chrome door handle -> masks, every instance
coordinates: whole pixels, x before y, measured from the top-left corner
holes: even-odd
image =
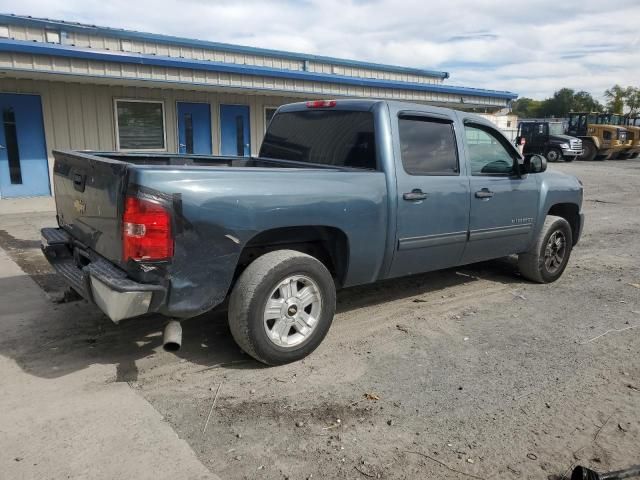
[[[428,196],[428,194],[423,192],[419,189],[415,189],[410,192],[406,193],[403,194],[403,199],[407,201],[417,201],[426,199]]]
[[[180,143],[179,146],[180,147],[186,147],[186,144],[184,144]]]
[[[486,188],[484,188],[479,191],[475,192],[475,197],[478,198],[482,199],[486,199],[490,198],[494,196],[494,192],[493,192]]]
[[[7,148],[3,145],[0,145],[0,149],[5,149]]]

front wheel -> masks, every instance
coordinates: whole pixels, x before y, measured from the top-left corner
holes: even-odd
[[[335,313],[336,293],[333,278],[325,266],[315,258],[300,252],[291,250],[278,250],[260,256],[248,266],[240,276],[231,293],[228,312],[230,330],[237,344],[248,354],[260,362],[270,365],[278,365],[300,360],[316,349],[328,332]]]
[[[594,143],[590,141],[585,141],[583,144],[583,152],[580,160],[590,161],[594,161],[596,157],[598,152],[596,147]]]
[[[563,158],[562,151],[556,148],[551,148],[547,151],[546,156],[546,158],[548,162],[556,162]]]
[[[569,260],[573,244],[571,227],[564,218],[550,215],[546,217],[544,225],[530,250],[519,255],[518,264],[520,272],[527,279],[539,283],[550,283],[556,281],[563,273]]]

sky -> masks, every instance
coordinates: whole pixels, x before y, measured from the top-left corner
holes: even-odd
[[[618,0],[614,2],[583,0],[528,1],[478,0],[291,0],[269,1],[185,0],[178,2],[155,0],[65,0],[54,2],[50,0],[0,0],[0,12],[51,18],[207,40],[420,68],[442,70],[450,73],[447,84],[512,91],[522,96],[543,99],[562,87],[588,91],[601,100],[605,89],[615,84],[640,86],[640,0]]]

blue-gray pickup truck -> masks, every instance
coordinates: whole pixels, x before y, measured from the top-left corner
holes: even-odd
[[[281,106],[270,122],[258,156],[250,158],[153,153],[137,154],[55,151],[54,180],[58,227],[42,230],[42,248],[49,261],[76,291],[116,321],[154,312],[170,319],[167,344],[179,345],[179,321],[204,313],[228,300],[228,320],[233,337],[242,349],[262,363],[280,364],[301,359],[316,348],[329,330],[335,311],[336,289],[517,254],[521,275],[534,282],[553,282],[561,276],[583,229],[583,187],[576,177],[546,170],[546,160],[539,156],[524,157],[489,121],[469,113],[424,105],[376,100],[322,100]]]

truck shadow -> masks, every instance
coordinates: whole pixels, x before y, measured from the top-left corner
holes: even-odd
[[[162,370],[177,363],[184,363],[184,369],[203,370],[214,368],[247,369],[267,368],[243,353],[234,342],[226,322],[226,312],[222,308],[183,322],[183,347],[172,355],[162,350],[162,331],[167,319],[157,316],[148,316],[130,320],[115,325],[93,306],[84,301],[79,301],[57,305],[41,299],[36,309],[18,305],[0,310],[0,355],[14,360],[25,372],[41,378],[58,378],[97,365],[115,365],[115,374],[108,381],[135,382],[150,369]],[[440,291],[445,292],[448,288],[481,279],[505,283],[522,282],[514,273],[513,260],[505,259],[447,270],[417,275],[341,290],[338,295],[338,314],[399,299],[414,297]],[[13,290],[25,277],[0,278],[0,291]]]

